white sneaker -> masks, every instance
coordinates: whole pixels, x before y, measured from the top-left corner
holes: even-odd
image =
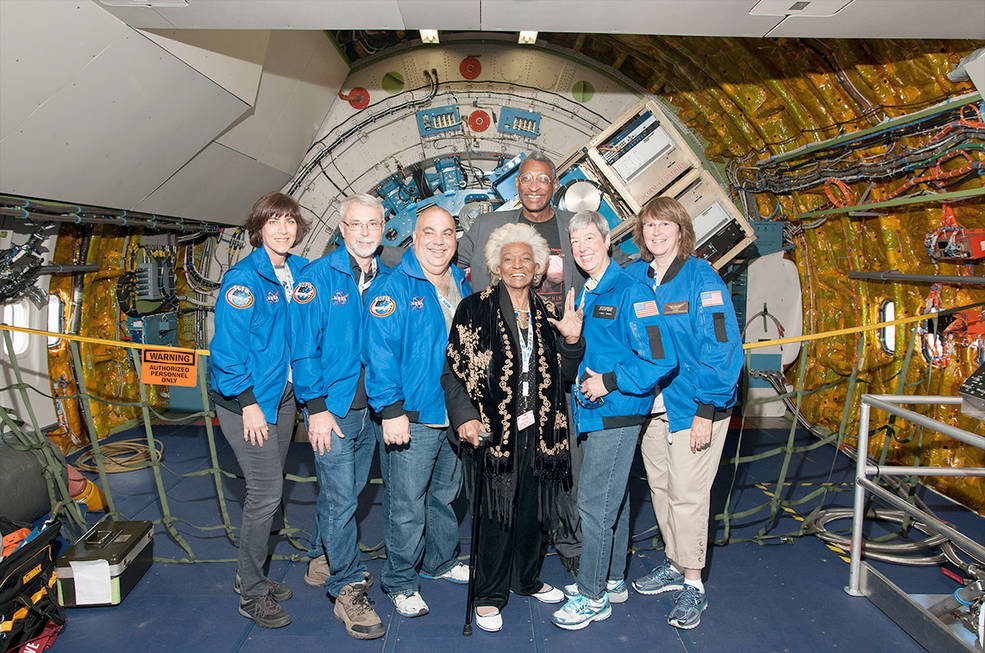
[[[428,579],[440,579],[447,580],[453,583],[460,584],[467,584],[469,579],[469,566],[461,562],[456,562],[453,566],[443,573],[437,576],[431,576],[421,572],[420,577]]]
[[[531,596],[544,604],[553,604],[562,602],[565,598],[565,595],[563,591],[546,583],[542,586],[545,588]]]
[[[427,605],[418,591],[414,591],[391,596],[391,599],[398,613],[402,616],[410,618],[422,616],[428,614],[429,610]]]
[[[487,615],[480,615],[476,609],[475,613],[474,620],[477,627],[488,632],[497,632],[501,630],[503,626],[502,616],[500,611]]]

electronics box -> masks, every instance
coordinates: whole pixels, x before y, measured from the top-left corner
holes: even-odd
[[[58,558],[56,565],[58,596],[59,602],[66,607],[117,605],[124,599],[151,565],[153,554],[152,523],[148,521],[119,521],[98,524],[85,534],[65,553]]]

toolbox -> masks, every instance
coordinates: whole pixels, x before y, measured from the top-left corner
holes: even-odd
[[[66,607],[116,605],[122,601],[148,569],[153,557],[153,530],[151,521],[117,521],[98,524],[81,537],[69,550],[58,558],[56,565],[58,596],[59,602]]]

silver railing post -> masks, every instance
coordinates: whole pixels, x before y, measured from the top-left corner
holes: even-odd
[[[865,478],[868,452],[868,444],[870,413],[870,407],[867,402],[867,395],[863,395],[860,404],[860,411],[856,458],[856,471],[852,534],[850,553],[850,562],[849,585],[844,589],[848,594],[854,596],[862,596],[860,585],[860,573],[862,550],[862,541],[864,518],[865,490],[858,480]]]

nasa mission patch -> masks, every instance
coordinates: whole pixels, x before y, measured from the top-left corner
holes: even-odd
[[[248,308],[254,304],[254,298],[249,288],[243,285],[234,285],[227,290],[225,297],[227,303],[235,308],[242,309]]]
[[[304,304],[309,302],[316,296],[316,291],[312,283],[306,281],[298,283],[293,292],[293,300],[299,304]]]
[[[370,312],[373,316],[382,318],[390,315],[394,312],[396,305],[393,299],[386,295],[382,295],[373,300],[370,306]]]

